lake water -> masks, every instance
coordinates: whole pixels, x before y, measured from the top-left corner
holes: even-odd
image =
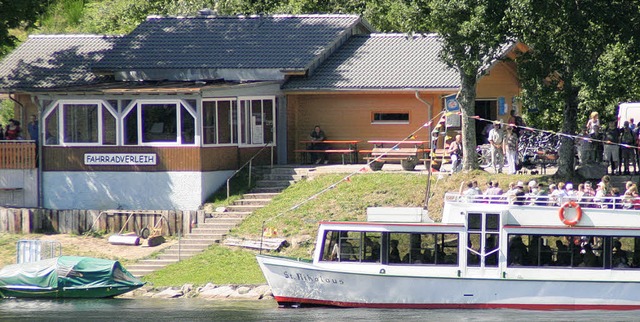
[[[274,301],[211,301],[199,299],[116,299],[84,300],[36,300],[0,299],[0,321],[41,321],[45,320],[84,321],[298,321],[388,321],[392,320],[405,321],[619,321],[640,320],[640,311],[624,311],[620,312],[600,311],[532,311],[510,310],[406,310],[313,308],[291,309],[279,308]]]

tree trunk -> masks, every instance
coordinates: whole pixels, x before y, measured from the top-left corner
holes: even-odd
[[[471,170],[478,169],[478,158],[476,152],[476,120],[470,117],[475,116],[475,109],[476,87],[477,81],[475,75],[471,76],[461,75],[462,80],[460,92],[458,96],[458,101],[461,107],[462,116],[461,121],[463,152],[462,164],[463,170],[467,171]]]
[[[572,135],[576,135],[577,123],[578,99],[578,89],[572,85],[572,78],[568,77],[563,80],[564,103],[565,103],[563,114],[562,133]],[[559,152],[557,177],[566,178],[572,178],[575,173],[575,153],[574,146],[575,140],[572,138],[561,136],[561,144]]]

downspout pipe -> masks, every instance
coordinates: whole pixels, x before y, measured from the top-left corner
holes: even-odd
[[[429,167],[427,170],[428,172],[426,189],[425,194],[425,198],[424,205],[423,209],[427,211],[430,192],[430,186],[432,173],[431,168],[432,170],[432,165],[433,153],[430,154],[429,163]],[[432,117],[432,105],[421,97],[420,96],[419,91],[415,90],[415,96],[417,100],[428,106],[428,114],[427,112],[428,117],[428,121],[430,121]],[[429,142],[431,142],[431,137],[429,137]]]

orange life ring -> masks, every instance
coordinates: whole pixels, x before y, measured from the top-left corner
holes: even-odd
[[[582,215],[582,211],[580,205],[578,204],[574,201],[569,201],[565,203],[564,203],[560,209],[559,212],[559,217],[560,219],[565,225],[570,226],[574,226],[578,224],[581,219]],[[576,210],[576,216],[573,220],[569,220],[565,218],[564,214],[566,208],[575,208]]]

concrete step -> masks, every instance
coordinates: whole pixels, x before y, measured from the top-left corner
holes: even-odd
[[[206,216],[205,220],[208,219],[215,219],[216,221],[223,222],[228,219],[230,222],[234,219],[239,219],[241,220],[245,218],[251,214],[251,212],[249,211],[231,211],[229,208],[229,211],[221,212],[217,212],[207,213]]]
[[[288,187],[289,186],[285,187],[254,187],[251,191],[251,193],[280,193]]]
[[[280,174],[301,175],[307,175],[309,171],[316,168],[312,166],[300,167],[302,166],[294,166],[290,167],[282,166],[277,167],[269,168],[260,168],[256,170],[260,173],[264,175],[269,174]]]
[[[166,248],[163,253],[166,253],[167,251],[180,249],[184,250],[195,251],[201,251],[209,247],[209,245],[195,244],[185,243],[185,240],[181,240],[180,244],[176,244],[171,246],[171,247]]]
[[[151,266],[160,265],[164,265],[164,266],[178,262],[176,261],[178,260],[159,258],[155,258],[157,259],[146,259],[138,261],[135,265],[153,265]]]
[[[234,201],[233,205],[257,205],[264,206],[268,204],[271,200],[272,199],[264,199],[252,198],[248,198],[246,199],[241,199]]]
[[[307,178],[307,174],[289,174],[271,173],[267,173],[269,174],[265,174],[261,175],[261,179],[259,180],[265,180],[284,181],[299,181]]]
[[[162,256],[164,260],[165,259],[171,258],[173,256],[178,256],[179,253],[182,256],[192,256],[200,253],[204,251],[202,250],[193,250],[179,249],[181,250],[175,249],[171,249],[173,250],[168,250],[160,256]],[[209,246],[211,245],[207,245],[207,249]]]
[[[256,181],[255,186],[257,188],[262,188],[269,187],[267,188],[276,187],[287,187],[295,183],[295,181],[293,180],[258,180],[260,181]]]
[[[244,194],[243,197],[245,199],[272,199],[278,195],[280,194],[278,193],[246,193],[248,194]]]
[[[264,207],[264,205],[231,205],[226,207],[229,211],[234,212],[247,212],[251,213],[256,210]]]
[[[218,240],[223,238],[229,230],[223,230],[223,231],[216,233],[205,233],[197,232],[184,236],[181,241],[182,244],[189,243],[190,240],[195,239],[203,239]]]
[[[190,235],[223,235],[227,233],[232,228],[236,226],[230,226],[226,225],[224,226],[215,227],[209,228],[193,228]]]
[[[194,256],[200,253],[201,252],[195,253],[190,253],[180,252],[178,255],[177,251],[175,254],[171,254],[163,255],[161,258],[164,260],[173,260],[178,261],[186,259]]]
[[[218,235],[221,236],[217,239],[209,238],[203,238],[199,236],[188,235],[193,237],[190,237],[183,239],[183,246],[184,244],[197,245],[210,245],[217,242],[222,239],[223,235]]]

